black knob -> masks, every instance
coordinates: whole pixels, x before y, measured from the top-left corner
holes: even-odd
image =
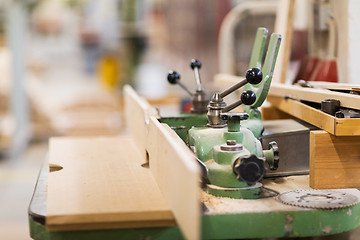
[[[263,75],[260,69],[256,68],[252,68],[247,71],[246,76],[247,81],[251,84],[257,84],[261,82],[263,78]]]
[[[256,101],[256,97],[255,93],[250,90],[246,90],[248,91],[244,91],[241,95],[241,102],[246,105],[250,105],[254,103]]]
[[[200,61],[196,59],[192,59],[191,62],[191,64],[190,65],[193,70],[196,68],[200,69],[201,67],[201,62]]]
[[[269,147],[270,151],[272,148],[274,156],[273,158],[273,162],[271,166],[270,164],[270,169],[273,170],[277,170],[279,165],[279,151],[278,144],[275,141],[269,142]]]
[[[180,79],[180,74],[175,71],[169,71],[167,78],[169,83],[172,84],[177,84]]]
[[[236,175],[237,175],[237,180],[246,182],[250,186],[255,184],[262,179],[265,173],[264,161],[258,158],[254,155],[249,156],[251,157],[244,157],[234,162],[233,170]]]

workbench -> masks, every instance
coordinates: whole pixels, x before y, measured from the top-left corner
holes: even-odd
[[[282,204],[271,193],[276,192],[280,193],[295,189],[309,189],[309,175],[264,179],[264,191],[268,191],[270,197],[253,200],[223,198],[211,196],[200,189],[201,219],[201,226],[200,231],[202,239],[257,238],[295,237],[330,235],[347,231],[356,228],[360,225],[360,205],[337,209],[324,210],[298,207]],[[164,212],[169,212],[158,219],[160,224],[150,227],[118,225],[107,222],[106,218],[97,223],[96,213],[93,220],[97,225],[80,224],[67,229],[61,228],[61,224],[56,227],[49,225],[47,211],[49,200],[47,196],[47,187],[49,176],[55,172],[49,173],[49,158],[46,157],[38,179],[32,200],[29,207],[29,218],[30,234],[33,239],[138,239],[184,239],[182,233],[169,207],[164,199]],[[116,146],[128,136],[121,136],[117,137],[83,138],[58,138],[55,142],[62,143],[61,151],[66,151],[66,157],[86,155],[86,158],[79,158],[72,164],[85,168],[98,160],[98,151],[106,146]],[[106,194],[111,187],[110,180],[113,176],[109,174],[104,176],[99,168],[99,174],[91,175],[92,182],[110,182],[101,188],[96,188],[96,194]],[[114,150],[110,158],[105,156],[101,159],[101,165],[110,165],[115,158],[121,161],[130,161]],[[356,189],[341,189],[336,191],[350,193],[360,198],[360,192]],[[72,182],[68,184],[64,183],[64,187],[78,189],[80,182]],[[69,205],[74,196],[63,196],[63,206]],[[142,171],[151,171],[138,164]],[[81,188],[89,194],[94,190]],[[99,211],[108,207],[97,205]],[[161,219],[166,220],[161,227]],[[65,171],[66,166],[57,172]],[[179,195],[186,196],[186,191]],[[121,202],[114,204],[121,206]],[[95,202],[97,197],[93,196]]]

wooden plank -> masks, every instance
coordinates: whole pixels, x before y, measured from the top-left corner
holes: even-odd
[[[287,70],[290,59],[292,38],[293,34],[293,27],[295,7],[295,0],[281,0],[278,4],[275,26],[275,32],[281,34],[283,38],[280,48],[277,63],[277,67],[275,68],[274,77],[274,81],[284,83],[286,82],[287,74]]]
[[[350,94],[331,91],[319,89],[309,88],[305,88],[293,85],[289,85],[276,83],[272,83],[269,93],[268,95],[285,97],[286,96],[292,98],[320,103],[324,99],[336,99],[340,100],[340,106],[344,107],[356,109],[360,109],[360,95],[354,95]]]
[[[317,189],[344,188],[360,188],[360,136],[345,136],[340,137],[334,136],[324,131],[311,131],[310,136],[310,187]]]
[[[333,134],[335,134],[335,118],[321,111],[314,108],[308,106],[298,101],[291,99],[285,99],[281,97],[268,96],[267,100],[273,105],[281,110],[298,118],[311,124],[312,124]]]
[[[150,117],[149,126],[149,132],[147,149],[149,154],[149,158],[150,168],[164,196],[169,203],[178,224],[186,239],[200,239],[200,202],[199,198],[200,194],[200,170],[198,165],[192,152],[167,124],[162,124],[154,117]]]
[[[349,91],[353,89],[360,89],[360,85],[356,84],[335,83],[330,82],[316,81],[308,81],[308,83],[312,85],[312,86],[316,88],[320,88],[336,90],[349,90]]]
[[[48,230],[70,230],[116,228],[141,227],[151,227],[175,225],[175,221],[169,205],[163,196],[150,170],[141,166],[146,161],[138,150],[137,143],[130,137],[116,137],[70,138],[51,138],[49,149],[49,163],[61,166],[63,169],[49,174],[47,198],[47,212],[46,225]]]
[[[289,114],[284,112],[273,106],[262,106],[261,108],[261,112],[262,118],[264,121],[267,120],[271,120],[286,119],[290,119],[295,118]]]
[[[140,146],[142,152],[142,147],[148,155],[150,162],[150,168],[158,184],[163,195],[170,205],[173,213],[180,228],[187,239],[198,239],[200,235],[200,216],[199,187],[200,171],[192,153],[175,133],[166,125],[162,125],[157,121],[158,116],[156,110],[148,104],[145,100],[138,96],[134,90],[127,86],[124,88],[126,115],[127,120],[132,134]]]
[[[150,116],[158,116],[156,109],[151,106],[145,99],[141,97],[127,84],[123,89],[124,98],[125,102],[125,118],[127,127],[130,131],[133,137],[137,140],[138,144],[137,144],[141,151],[145,154],[145,150],[147,142],[146,141],[148,133],[148,125]]]
[[[360,23],[360,2],[357,0],[349,0],[345,1],[330,1],[332,8],[332,15],[334,18],[337,25],[337,29],[339,29],[339,33],[337,37],[337,49],[338,61],[337,59],[338,67],[338,76],[340,82],[355,83],[359,83],[358,75],[356,70],[358,67],[358,61],[360,53],[360,34],[358,30]]]
[[[283,111],[291,115],[300,119],[316,126],[328,132],[337,136],[356,136],[360,135],[360,119],[358,118],[347,119],[339,118],[334,117],[319,110],[306,105],[296,100],[290,99],[285,99],[282,97],[268,96],[267,100],[273,105]]]
[[[344,119],[338,118],[334,118],[335,120],[335,135],[338,136],[345,136],[350,135],[355,136],[360,135],[360,119],[358,118]]]

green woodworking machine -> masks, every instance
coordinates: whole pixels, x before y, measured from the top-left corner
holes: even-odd
[[[158,175],[153,177],[173,179],[171,187],[166,180],[162,183],[166,190],[161,189],[163,195],[168,194],[175,197],[166,199],[177,204],[170,207],[174,216],[174,225],[125,227],[115,227],[114,223],[101,223],[101,228],[77,228],[73,225],[67,230],[50,230],[46,227],[48,223],[46,206],[48,202],[47,195],[49,173],[46,161],[40,174],[29,209],[29,222],[31,238],[39,240],[100,239],[183,239],[187,236],[197,236],[190,239],[230,239],[323,236],[345,232],[360,226],[360,206],[357,201],[360,196],[358,189],[322,190],[314,190],[309,188],[307,175],[275,178],[264,178],[267,169],[276,170],[290,156],[295,158],[300,147],[298,134],[295,140],[298,148],[289,149],[290,139],[276,141],[265,141],[269,135],[269,122],[263,122],[259,108],[263,103],[268,93],[280,44],[281,38],[280,34],[272,34],[270,40],[264,63],[262,64],[264,48],[267,36],[267,29],[259,28],[257,34],[248,71],[245,78],[224,91],[214,93],[210,99],[202,86],[199,71],[202,64],[197,60],[191,60],[191,67],[194,72],[197,87],[194,93],[190,91],[181,83],[179,74],[173,70],[168,73],[168,81],[172,84],[178,84],[192,96],[193,108],[191,112],[169,117],[159,116],[133,92],[127,90],[129,98],[136,109],[128,109],[127,114],[141,118],[138,125],[131,127],[135,129],[133,134],[137,136],[134,146],[142,151],[150,166],[144,170],[144,164],[137,166],[144,171],[153,171]],[[202,183],[200,189],[198,174],[189,185],[198,191],[195,195],[184,191],[180,192],[174,187],[178,182],[175,174],[169,176],[167,172],[152,166],[155,157],[168,156],[170,149],[174,152],[181,148],[179,155],[187,155],[189,162],[200,169]],[[179,216],[179,210],[181,216],[185,210],[197,218],[199,225],[188,226]],[[194,209],[201,209],[197,212],[178,207],[184,202],[177,202],[182,196],[184,200],[194,199]],[[228,104],[225,97],[243,87],[238,101]],[[157,141],[155,136],[167,136],[166,147],[156,148],[163,143]],[[169,130],[165,135],[160,135],[149,125],[161,128],[161,134]],[[171,159],[165,158],[162,163],[171,168]],[[241,105],[246,105],[241,112],[232,111]],[[284,125],[286,121],[270,124],[274,126]],[[154,139],[143,139],[151,133]],[[290,151],[291,155],[286,155],[286,151]],[[101,138],[93,141],[104,141]],[[111,143],[115,139],[108,139]],[[280,145],[281,141],[287,145]]]
[[[199,71],[201,64],[198,60],[192,59],[190,66],[194,71],[197,88],[195,94],[188,90],[180,81],[180,75],[174,71],[169,71],[168,80],[171,84],[178,84],[192,96],[193,109],[187,119],[190,124],[172,126],[195,153],[203,169],[207,192],[217,196],[240,198],[260,198],[262,185],[260,182],[265,174],[267,166],[273,170],[277,169],[279,161],[279,151],[276,142],[269,142],[269,150],[264,150],[259,139],[264,128],[262,123],[261,114],[258,109],[266,98],[270,85],[281,40],[281,34],[272,34],[262,70],[256,67],[261,66],[266,38],[266,29],[259,29],[255,42],[256,56],[256,66],[247,71],[246,78],[227,89],[221,92],[214,93],[209,103],[201,83]],[[246,90],[242,92],[239,100],[231,104],[225,103],[224,98],[242,87]],[[246,105],[244,112],[229,112],[242,104]],[[200,118],[204,121],[200,125],[191,120]],[[169,118],[164,118],[162,122],[172,124]]]

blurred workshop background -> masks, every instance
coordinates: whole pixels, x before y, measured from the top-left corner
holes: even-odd
[[[28,227],[27,210],[40,168],[46,155],[48,138],[54,136],[72,136],[117,135],[125,132],[122,111],[122,86],[129,84],[152,103],[168,111],[186,109],[189,96],[178,87],[169,85],[166,78],[169,69],[174,69],[180,73],[183,84],[195,89],[194,75],[189,66],[191,58],[197,58],[202,62],[201,79],[210,93],[220,86],[213,85],[213,76],[221,71],[243,76],[247,68],[257,27],[263,26],[274,32],[276,15],[280,1],[272,0],[263,1],[249,0],[183,0],[179,1],[161,0],[0,0],[0,210],[0,239],[30,239]],[[295,81],[303,58],[308,54],[333,54],[326,51],[330,44],[317,44],[314,51],[314,42],[308,46],[309,5],[315,4],[320,18],[328,12],[329,0],[303,1],[297,0],[296,5],[292,51],[286,81]],[[241,17],[235,16],[235,25],[229,16],[225,18],[229,11],[244,5],[256,9]],[[317,33],[326,43],[331,30],[322,24],[320,19]],[[226,32],[221,36],[221,26],[227,20],[235,40],[226,39]],[[344,236],[357,240],[356,233]]]

